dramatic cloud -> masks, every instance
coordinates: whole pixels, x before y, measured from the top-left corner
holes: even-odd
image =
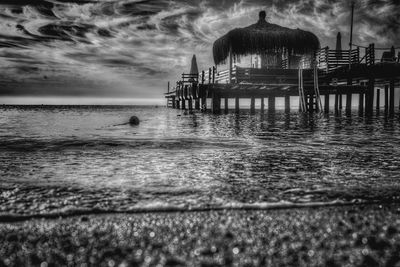
[[[259,11],[263,9],[267,11],[267,19],[271,22],[294,28],[300,28],[314,32],[319,37],[321,44],[333,47],[337,32],[342,31],[344,48],[348,40],[350,13],[350,1],[328,0],[301,0],[295,1],[283,0],[204,1],[184,0],[36,0],[1,0],[0,8],[0,94],[13,95],[29,94],[34,95],[81,95],[104,96],[159,97],[165,89],[167,80],[175,81],[183,71],[189,70],[191,54],[197,54],[200,70],[213,65],[211,51],[213,41],[233,28],[246,26],[255,22]],[[373,42],[380,47],[400,46],[400,3],[396,0],[357,0],[356,4],[355,17],[355,43],[366,45]]]

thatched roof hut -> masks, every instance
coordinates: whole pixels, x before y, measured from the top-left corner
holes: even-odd
[[[282,52],[285,50],[292,54],[302,55],[305,54],[310,54],[316,51],[320,46],[319,40],[313,33],[297,29],[292,29],[269,23],[265,20],[266,16],[265,11],[261,11],[259,15],[259,22],[244,28],[237,28],[232,30],[225,35],[215,41],[213,47],[213,51],[214,61],[216,65],[225,62],[231,50],[232,56],[237,56],[253,54],[260,54],[272,52]]]

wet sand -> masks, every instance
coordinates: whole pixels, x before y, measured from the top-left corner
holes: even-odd
[[[231,210],[196,212],[156,212],[133,214],[85,215],[54,219],[36,219],[19,222],[0,222],[0,266],[58,266],[62,265],[83,266],[167,266],[296,266],[395,266],[400,264],[400,205],[396,204],[388,205],[369,205],[252,211]]]

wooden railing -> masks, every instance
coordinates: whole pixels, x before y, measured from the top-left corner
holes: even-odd
[[[179,91],[179,94],[185,94],[186,87],[195,87],[200,84],[229,83],[293,83],[297,74],[297,69],[289,69],[289,61],[287,58],[282,60],[281,69],[264,69],[233,67],[230,74],[228,70],[217,71],[215,66],[198,74],[182,74],[182,79],[176,84],[175,91]],[[356,64],[365,64],[369,66],[381,61],[375,58],[375,49],[374,44],[370,44],[365,50],[364,56],[360,59],[360,46],[352,50],[330,50],[328,46],[318,50],[314,57],[305,57],[301,58],[298,67],[307,70],[311,70],[316,63],[321,75],[328,73],[340,68],[344,68]],[[395,61],[399,62],[400,54]],[[290,74],[293,70],[293,75]]]
[[[324,69],[326,72],[330,72],[334,70],[345,66],[349,66],[351,64],[360,64],[360,51],[358,47],[352,50],[329,50],[329,46],[321,49],[316,53],[316,57],[317,65],[319,69]]]

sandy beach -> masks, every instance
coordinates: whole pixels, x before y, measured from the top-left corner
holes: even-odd
[[[270,266],[397,266],[400,262],[400,204],[390,205],[363,205],[342,207],[290,209],[255,211],[230,210],[222,211],[188,212],[158,212],[133,214],[85,215],[54,219],[36,219],[19,222],[4,222],[0,224],[0,266],[58,266],[62,265],[77,266]]]

